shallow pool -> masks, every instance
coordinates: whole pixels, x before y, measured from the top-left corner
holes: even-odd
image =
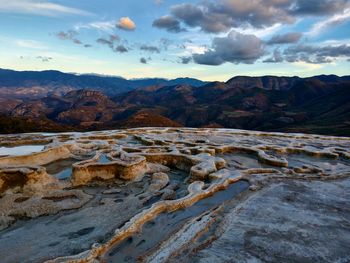
[[[45,146],[43,145],[22,145],[24,146],[8,147],[0,147],[0,156],[14,156],[25,155],[42,151],[43,150]]]

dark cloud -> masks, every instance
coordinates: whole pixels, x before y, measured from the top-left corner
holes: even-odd
[[[192,61],[192,57],[180,57],[180,63],[183,64],[188,64]]]
[[[128,49],[123,45],[118,45],[115,49],[115,51],[120,53],[124,53],[128,52]]]
[[[180,32],[180,26],[181,22],[190,27],[198,27],[203,31],[213,33],[227,32],[233,27],[241,27],[252,26],[256,28],[264,28],[278,23],[285,24],[291,24],[295,22],[298,17],[307,16],[317,16],[332,15],[337,13],[341,13],[350,6],[350,0],[218,0],[216,1],[204,1],[196,5],[187,3],[173,6],[170,10],[170,14],[154,21],[154,25],[172,32]]]
[[[140,63],[145,64],[147,64],[147,59],[143,57],[141,58],[140,59]]]
[[[160,53],[160,49],[158,47],[149,45],[141,45],[140,50],[149,52],[154,53]]]
[[[73,30],[66,31],[68,32],[61,31],[56,34],[57,37],[62,40],[66,40],[71,41],[76,44],[80,45],[84,44],[76,37],[78,36],[78,32]]]
[[[334,46],[333,45],[325,46],[299,45],[289,47],[285,49],[283,53],[286,61],[291,62],[298,62],[300,61],[310,63],[317,63],[315,64],[324,63],[328,63],[333,62],[335,58],[350,58],[350,45],[344,45]]]
[[[285,44],[298,43],[302,36],[302,33],[296,32],[290,32],[292,33],[288,33],[281,35],[276,35],[274,36],[268,41],[267,42],[268,45],[283,44]]]
[[[201,7],[190,4],[182,4],[180,5],[176,5],[171,8],[171,14],[177,19],[183,22],[190,27],[200,27],[203,31],[210,32],[225,32],[229,30],[232,26],[232,19],[225,14],[220,13],[216,12],[210,12],[208,8]]]
[[[285,61],[292,63],[295,62],[303,62],[315,64],[329,63],[333,62],[337,58],[341,58],[350,59],[350,45],[326,46],[299,45],[295,45],[289,47],[282,52],[279,49],[275,49],[271,57],[262,62],[269,63],[279,63]]]
[[[169,32],[177,33],[181,32],[186,31],[185,29],[181,27],[180,23],[178,20],[171,16],[164,16],[160,18],[155,20],[153,23],[153,27],[157,27],[158,28],[167,30]]]
[[[248,64],[252,64],[264,54],[264,44],[260,39],[253,35],[247,35],[239,33],[235,31],[231,31],[226,37],[219,38],[219,37],[213,39],[212,43],[212,47],[203,54],[194,54],[193,59],[196,63],[200,64],[211,65],[220,65],[226,62],[230,62],[236,64],[243,63]]]
[[[120,41],[120,37],[117,35],[109,35],[109,37],[107,38],[100,38],[95,41],[100,44],[109,46],[112,49],[114,49],[114,44],[119,42]]]
[[[343,12],[346,7],[349,7],[350,3],[350,1],[348,0],[297,0],[299,1],[294,1],[294,3],[291,7],[289,13],[297,15],[317,15],[315,16],[331,15],[337,13]]]
[[[117,35],[113,34],[115,35],[109,35],[108,38],[100,38],[96,40],[96,42],[103,45],[107,45],[113,52],[120,53],[125,53],[129,51],[129,49],[124,45],[119,42],[121,42],[121,38]]]
[[[89,48],[93,46],[90,44],[85,44],[84,46],[85,48]]]
[[[113,48],[113,42],[107,39],[103,38],[100,38],[96,40],[96,42],[103,45],[107,45],[111,48]]]

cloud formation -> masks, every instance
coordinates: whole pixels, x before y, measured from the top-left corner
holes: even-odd
[[[155,20],[153,23],[153,27],[158,27],[156,28],[164,29],[169,32],[176,33],[187,31],[185,29],[180,26],[180,22],[178,20],[171,16],[164,16],[160,18]]]
[[[118,28],[124,30],[128,31],[132,31],[136,29],[136,26],[134,22],[128,17],[123,17],[118,21],[117,26]]]
[[[128,50],[124,45],[118,45],[114,50],[117,52],[121,53],[125,53],[129,51]]]
[[[280,50],[279,49],[275,49],[273,52],[272,56],[263,61],[265,63],[279,63],[284,61],[283,55],[282,54]]]
[[[282,52],[278,49],[274,49],[272,56],[263,61],[265,63],[278,63],[286,61],[292,63],[299,62],[303,62],[311,64],[316,64],[329,63],[334,62],[337,58],[350,59],[350,45],[345,44],[341,45],[328,45],[324,46],[306,45],[300,45],[294,45],[287,48]]]
[[[287,62],[298,62],[302,61],[303,62],[319,64],[320,63],[328,63],[332,62],[337,58],[343,58],[347,59],[350,58],[350,45],[344,44],[335,46],[331,45],[325,46],[301,45],[292,46],[287,48],[284,52],[284,57]]]
[[[140,63],[145,64],[147,64],[147,59],[143,57],[141,58],[140,59]]]
[[[81,24],[81,23],[74,26],[74,29],[78,31],[78,30],[83,29],[93,29],[101,31],[106,31],[108,32],[114,29],[117,22],[115,21],[95,21],[97,22],[93,22],[85,24]]]
[[[242,34],[233,30],[225,37],[218,37],[213,39],[211,48],[202,54],[194,54],[193,59],[196,63],[200,64],[209,65],[220,65],[226,62],[237,64],[241,63],[248,64],[252,64],[264,54],[264,44],[260,39],[253,35],[248,35]]]
[[[114,49],[114,44],[119,42],[120,41],[120,37],[118,35],[112,34],[114,35],[109,35],[109,36],[108,40],[107,38],[100,38],[95,41],[100,44],[109,46],[112,49]]]
[[[216,1],[204,1],[197,5],[188,3],[172,6],[169,15],[162,17],[154,21],[154,24],[161,28],[168,30],[170,32],[177,32],[180,27],[180,21],[189,27],[197,27],[205,32],[216,33],[227,32],[234,28],[251,26],[255,28],[263,28],[279,24],[294,24],[298,17],[307,16],[321,16],[337,14],[350,7],[350,0],[254,0],[218,0]],[[176,30],[169,30],[171,24]]]
[[[329,18],[316,23],[307,34],[310,35],[316,35],[320,33],[322,31],[328,28],[336,26],[346,22],[350,20],[350,8],[343,10],[343,13],[337,14],[334,15]]]
[[[56,35],[59,39],[64,40],[72,41],[74,43],[78,45],[82,45],[83,43],[77,38],[78,34],[79,33],[73,30],[70,30],[66,32],[65,31],[61,31],[56,34]]]
[[[180,57],[180,63],[183,64],[188,64],[192,61],[192,57]]]
[[[149,45],[141,45],[140,50],[149,52],[154,53],[160,53],[160,49],[158,47]]]
[[[46,16],[71,15],[89,15],[90,13],[82,10],[62,5],[43,0],[0,0],[0,12],[20,13],[25,14],[30,14]]]
[[[121,42],[121,38],[117,35],[116,34],[112,34],[107,38],[100,38],[96,40],[96,42],[102,45],[107,45],[113,52],[120,53],[125,53],[129,51],[129,49],[124,45],[119,42]]]
[[[268,42],[267,40],[267,44],[272,45],[281,44],[285,44],[298,43],[302,36],[302,33],[296,32],[290,32],[292,33],[288,33],[280,35],[276,35],[272,37]]]

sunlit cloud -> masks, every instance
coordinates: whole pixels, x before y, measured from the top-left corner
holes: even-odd
[[[128,17],[122,17],[117,24],[117,27],[124,30],[132,31],[136,29],[136,26],[134,22]]]

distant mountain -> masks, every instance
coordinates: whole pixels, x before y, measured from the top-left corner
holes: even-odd
[[[109,96],[112,96],[138,88],[149,86],[162,86],[184,84],[188,84],[194,86],[200,86],[205,84],[205,82],[191,78],[181,78],[170,80],[159,78],[138,79],[128,80],[121,77],[116,77],[86,74],[81,75],[68,73],[63,73],[59,71],[47,70],[49,71],[17,71],[2,69],[0,69],[0,97],[13,98],[39,98],[51,95],[62,95],[72,90],[87,89],[98,90]]]
[[[343,135],[350,136],[350,76],[339,77],[334,75],[322,75],[308,78],[264,76],[260,77],[235,77],[226,82],[214,82],[197,85],[203,82],[191,79],[179,79],[167,81],[169,85],[159,84],[163,79],[130,80],[136,85],[124,92],[110,95],[100,89],[93,90],[72,88],[74,82],[67,81],[66,85],[70,87],[67,92],[51,92],[44,97],[20,98],[14,96],[0,99],[0,123],[10,123],[12,129],[7,128],[6,132],[24,131],[26,122],[28,122],[28,131],[47,130],[89,130],[140,127],[144,126],[177,127],[181,126],[194,127],[220,127],[274,131],[283,131]],[[74,79],[78,76],[67,74]]]

